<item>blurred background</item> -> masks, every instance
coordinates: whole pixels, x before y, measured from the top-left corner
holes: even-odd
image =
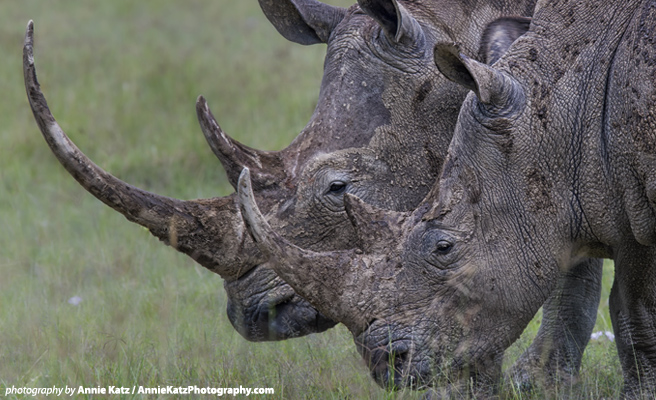
[[[0,3],[0,241],[0,391],[5,387],[174,385],[274,387],[278,398],[420,398],[422,393],[386,393],[373,384],[347,330],[340,326],[322,334],[276,343],[249,343],[233,330],[225,314],[226,301],[220,277],[205,270],[95,199],[70,177],[51,154],[34,121],[25,95],[22,73],[22,46],[25,27],[30,18],[35,22],[35,61],[40,82],[54,116],[67,134],[94,162],[124,181],[159,194],[185,199],[230,195],[232,191],[221,166],[205,142],[195,117],[195,99],[204,94],[223,129],[241,142],[265,151],[284,148],[301,131],[315,107],[322,71],[325,45],[306,47],[286,42],[267,21],[255,0],[62,1],[12,0]],[[599,358],[613,352],[613,344],[601,343]],[[513,349],[515,356],[530,340],[530,334]],[[355,1],[329,0],[330,4],[348,6]],[[602,316],[599,329],[608,329],[611,322]]]

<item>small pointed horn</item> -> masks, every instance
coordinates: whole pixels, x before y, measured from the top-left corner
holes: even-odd
[[[47,143],[58,160],[71,175],[89,192],[105,204],[122,214],[129,220],[148,228],[154,236],[191,257],[202,265],[228,279],[234,279],[246,272],[243,265],[254,266],[265,261],[251,240],[244,240],[245,229],[234,196],[194,201],[184,201],[151,193],[123,182],[94,164],[65,134],[51,113],[37,79],[33,56],[34,30],[33,21],[28,21],[23,50],[23,62],[25,86],[30,105],[37,123]]]
[[[250,181],[250,172],[246,167],[239,178],[238,193],[242,212],[248,228],[261,251],[270,258],[269,265],[302,296],[306,298],[315,307],[329,318],[343,323],[352,330],[362,329],[370,319],[362,309],[365,303],[360,296],[364,293],[371,293],[352,289],[356,287],[363,288],[372,277],[368,273],[373,271],[366,266],[370,262],[362,255],[356,254],[356,250],[324,252],[320,253],[302,249],[288,242],[273,230],[259,210],[254,197]]]
[[[348,193],[344,196],[346,212],[357,233],[360,248],[367,253],[376,251],[380,251],[384,252],[391,242],[401,236],[401,228],[406,219],[413,213],[409,212],[400,212],[380,209],[363,201],[356,196]]]
[[[213,115],[204,97],[199,95],[196,104],[197,116],[204,135],[210,147],[225,169],[231,184],[236,190],[238,178],[243,168],[248,168],[253,171],[257,188],[264,188],[279,184],[284,178],[284,169],[278,152],[267,152],[254,149],[242,144],[228,136],[219,125]]]

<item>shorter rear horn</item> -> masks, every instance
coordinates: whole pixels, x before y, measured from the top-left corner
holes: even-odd
[[[256,187],[264,188],[280,184],[285,178],[284,169],[278,152],[259,151],[242,144],[228,136],[219,125],[213,115],[204,97],[199,95],[196,104],[197,116],[204,135],[210,147],[225,169],[231,184],[236,191],[239,175],[244,168],[248,168],[252,171]]]

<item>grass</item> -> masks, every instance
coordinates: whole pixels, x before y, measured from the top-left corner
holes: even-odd
[[[248,343],[234,331],[225,314],[226,301],[221,279],[159,242],[141,227],[131,224],[80,188],[50,153],[35,124],[24,93],[21,68],[24,27],[29,19],[35,20],[35,57],[41,83],[55,117],[80,148],[101,166],[130,183],[161,194],[185,199],[226,195],[232,191],[217,160],[206,145],[196,121],[194,103],[198,94],[204,94],[223,128],[240,141],[260,149],[280,149],[290,142],[310,118],[318,94],[324,51],[322,46],[303,47],[286,42],[269,24],[254,1],[81,1],[9,0],[0,5],[0,77],[4,94],[0,98],[0,323],[0,397],[4,387],[155,386],[175,385],[273,387],[277,394],[265,398],[367,399],[419,399],[423,394],[410,392],[386,393],[374,384],[343,326],[322,334],[278,343]],[[617,398],[620,372],[613,344],[600,339],[587,348],[580,385],[573,390],[579,398]],[[537,327],[539,316],[508,354],[510,363],[528,344]],[[597,330],[610,330],[606,293],[603,297]],[[509,388],[506,398],[530,398]],[[607,264],[606,288],[612,279],[612,264]],[[76,296],[82,300],[75,306],[68,301]],[[331,4],[348,5],[350,1],[334,0]]]

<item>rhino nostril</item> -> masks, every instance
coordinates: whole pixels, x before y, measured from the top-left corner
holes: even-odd
[[[393,389],[402,386],[401,384],[406,377],[406,373],[409,369],[408,363],[410,358],[410,353],[407,346],[403,343],[397,344],[390,344],[373,349],[368,354],[369,367],[373,377],[377,381],[383,386],[389,389]]]
[[[403,367],[405,363],[407,352],[405,353],[392,353],[390,356],[390,365],[393,365],[395,370],[398,372],[402,373],[403,371]]]
[[[404,376],[407,369],[408,364],[409,360],[409,351],[403,345],[403,348],[392,349],[389,355],[388,363],[390,367],[391,372],[393,372],[395,376],[395,380]]]

